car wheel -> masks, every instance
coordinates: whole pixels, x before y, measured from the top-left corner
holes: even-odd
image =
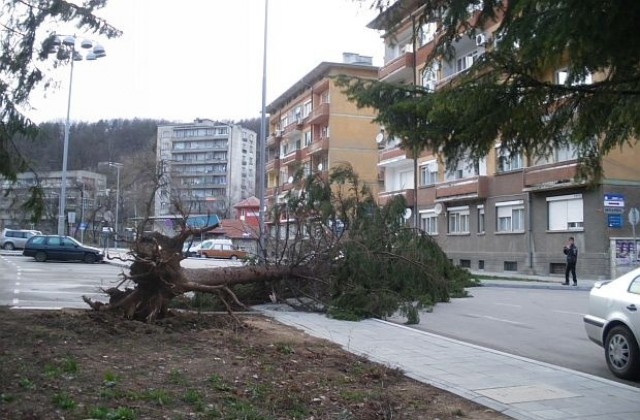
[[[83,261],[88,264],[92,264],[95,263],[96,259],[96,258],[95,254],[91,253],[86,253],[88,254],[85,254]]]
[[[3,248],[6,250],[13,250],[15,249],[13,243],[8,242],[4,244]]]
[[[616,376],[623,379],[636,379],[640,374],[640,351],[637,343],[631,331],[626,326],[615,326],[607,335],[605,343],[605,353],[607,364],[611,372]]]
[[[235,261],[238,259],[237,256],[233,255],[230,257],[230,260]]]
[[[35,260],[39,262],[43,262],[46,261],[47,257],[46,253],[42,251],[40,251],[35,254]]]

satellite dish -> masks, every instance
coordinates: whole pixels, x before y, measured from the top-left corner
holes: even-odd
[[[318,171],[322,171],[323,167],[322,163],[319,163],[317,166]]]
[[[443,211],[443,207],[442,203],[436,203],[434,206],[434,212],[436,215],[440,215]]]
[[[288,179],[288,183],[292,183],[294,179],[291,175]]]
[[[407,220],[411,217],[412,213],[412,210],[410,208],[406,208],[404,212],[403,213],[403,217],[406,221]]]
[[[381,132],[377,134],[375,139],[378,144],[382,143],[384,140],[384,134]]]

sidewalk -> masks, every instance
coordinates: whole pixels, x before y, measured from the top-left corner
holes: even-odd
[[[621,420],[640,419],[640,389],[583,373],[485,348],[379,320],[367,320],[359,322],[337,321],[320,314],[294,312],[281,305],[261,305],[253,308],[280,322],[300,329],[313,336],[326,339],[341,345],[344,349],[379,363],[402,369],[408,377],[453,393],[505,414],[515,419],[528,420],[572,419],[581,420]]]

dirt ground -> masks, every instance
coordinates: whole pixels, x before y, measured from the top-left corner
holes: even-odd
[[[7,419],[345,419],[457,419],[496,420],[509,418],[447,392],[407,378],[399,371],[373,363],[344,351],[332,343],[308,336],[299,331],[258,315],[240,315],[241,325],[225,314],[182,313],[154,324],[127,321],[107,314],[81,310],[40,312],[9,310],[4,308],[0,310],[0,418]]]

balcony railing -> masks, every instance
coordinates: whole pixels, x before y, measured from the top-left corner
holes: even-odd
[[[294,162],[300,161],[302,157],[302,155],[301,150],[297,150],[284,156],[280,158],[280,161],[281,165],[288,165]]]
[[[524,169],[524,187],[531,189],[545,189],[562,187],[575,185],[574,179],[577,173],[577,162],[574,160],[566,161],[548,164],[529,167]]]
[[[400,157],[407,157],[407,152],[399,147],[392,147],[390,148],[386,148],[379,151],[379,162],[383,162],[386,160],[394,159]]]
[[[280,163],[279,159],[272,159],[268,161],[267,161],[265,165],[265,170],[268,172],[275,171],[279,170],[280,164]]]
[[[413,80],[414,56],[413,52],[407,52],[397,57],[379,69],[378,76],[381,81],[392,82],[403,80]]]
[[[330,112],[330,103],[322,103],[314,107],[308,118],[308,124],[319,124],[328,121]]]
[[[399,190],[387,192],[382,192],[378,194],[378,205],[382,206],[388,203],[391,198],[398,195],[404,195],[408,207],[413,207],[415,203],[415,193],[414,189],[406,189],[402,190]]]
[[[322,138],[313,142],[307,146],[307,148],[308,154],[312,154],[317,153],[321,151],[327,151],[329,148],[329,138]]]
[[[453,200],[459,198],[465,198],[469,197],[480,198],[487,198],[488,194],[488,178],[485,176],[476,176],[472,177],[459,179],[442,183],[436,186],[436,199],[449,199]]]

